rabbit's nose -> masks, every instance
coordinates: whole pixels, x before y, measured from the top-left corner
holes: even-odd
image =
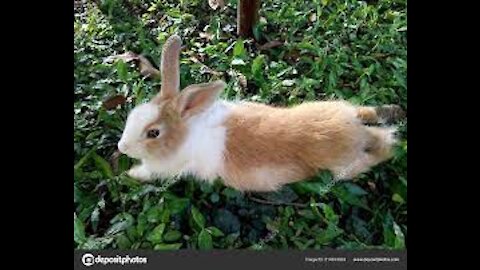
[[[118,144],[118,148],[121,153],[126,154],[126,153],[128,149],[127,145],[124,141],[120,141]]]

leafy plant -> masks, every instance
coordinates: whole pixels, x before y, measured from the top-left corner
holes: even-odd
[[[319,249],[327,247],[345,249],[385,248],[402,249],[407,247],[407,121],[399,125],[400,141],[392,160],[376,167],[353,181],[331,184],[331,175],[326,171],[305,182],[289,185],[279,192],[266,194],[242,194],[217,182],[213,185],[195,182],[187,177],[178,181],[141,184],[125,175],[125,171],[137,162],[125,156],[115,157],[116,146],[130,109],[155,95],[162,81],[144,78],[132,62],[108,61],[109,57],[129,51],[143,54],[158,67],[161,47],[171,33],[179,33],[183,38],[185,47],[181,59],[181,86],[222,78],[228,83],[223,98],[252,100],[271,104],[290,106],[304,101],[342,98],[358,104],[371,105],[394,103],[407,108],[407,42],[406,0],[360,1],[294,0],[290,1],[268,0],[262,1],[259,24],[254,29],[256,40],[236,38],[236,1],[226,1],[226,10],[213,12],[205,1],[181,1],[109,0],[105,1],[80,1],[75,3],[74,37],[74,249],[140,249],[171,250],[187,248],[202,249],[233,249],[242,248],[265,249]]]

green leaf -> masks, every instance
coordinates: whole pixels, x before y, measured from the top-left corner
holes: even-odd
[[[310,206],[312,214],[316,217],[320,217],[322,216],[319,210],[319,209],[318,205],[312,196],[310,199]]]
[[[332,179],[334,178],[332,172],[328,170],[322,170],[317,176],[322,182],[323,183],[329,183],[334,180]]]
[[[211,234],[211,235],[215,237],[219,237],[224,236],[224,233],[219,229],[216,227],[212,226],[205,229]]]
[[[396,202],[400,204],[401,204],[405,203],[404,199],[398,194],[396,193],[392,195],[392,201]]]
[[[120,213],[111,220],[112,226],[105,232],[105,236],[114,235],[129,228],[130,227],[134,224],[134,219],[132,215],[127,213]]]
[[[212,203],[216,203],[218,202],[220,198],[218,194],[216,193],[212,193],[210,196],[210,200]]]
[[[282,83],[283,86],[290,87],[294,85],[295,84],[295,80],[291,80],[289,79],[287,80],[283,80]]]
[[[128,157],[124,155],[123,155],[119,157],[118,162],[118,172],[119,174],[124,172],[128,170],[131,166],[130,161]]]
[[[234,58],[241,58],[245,57],[246,53],[245,50],[244,43],[243,39],[239,38],[237,40],[233,49],[233,54]]]
[[[79,245],[79,249],[92,250],[98,250],[105,249],[105,247],[112,243],[114,239],[114,238],[110,236],[111,237],[103,237],[95,238],[91,237],[87,239],[87,241],[80,246]]]
[[[368,230],[368,226],[367,222],[366,222],[355,215],[353,216],[352,217],[352,223],[354,232],[356,236],[362,240],[370,242],[371,240],[372,235],[370,231]]]
[[[275,192],[272,192],[259,194],[261,197],[269,201],[271,201],[277,203],[289,203],[294,201],[298,199],[298,195],[288,186],[285,186],[279,190]]]
[[[116,244],[119,249],[124,249],[122,250],[129,249],[132,245],[132,244],[128,237],[124,234],[123,233],[118,235],[117,235],[115,239]]]
[[[360,197],[359,194],[363,195],[367,193],[364,190],[359,187],[355,187],[355,185],[350,186],[346,186],[342,185],[340,186],[335,186],[332,190],[332,192],[340,201],[363,208],[363,209],[370,210],[370,209],[366,203],[365,198]]]
[[[405,238],[403,233],[401,229],[397,223],[393,222],[393,226],[395,237],[394,248],[397,249],[404,249],[405,247]]]
[[[83,222],[74,215],[74,241],[78,244],[82,244],[86,241],[85,228]]]
[[[322,230],[322,232],[317,235],[316,239],[316,243],[324,245],[325,244],[327,244],[334,240],[334,239],[343,233],[343,231],[335,225],[331,223],[329,223],[326,230]]]
[[[202,214],[201,214],[197,208],[193,207],[192,206],[191,211],[192,217],[195,222],[198,226],[198,227],[203,228],[205,227],[205,219]]]
[[[168,209],[164,209],[161,215],[161,218],[160,219],[162,223],[168,223],[170,219],[170,211]]]
[[[95,231],[97,230],[100,217],[100,210],[98,206],[96,207],[95,207],[91,214],[90,219],[93,230]]]
[[[383,231],[384,243],[386,246],[393,247],[395,244],[395,238],[396,238],[395,234],[393,230],[393,218],[390,213],[389,211],[385,216],[384,218],[383,225]]]
[[[188,198],[176,199],[178,198],[174,199],[169,201],[167,201],[168,209],[170,210],[171,214],[178,214],[184,210],[188,205],[190,201]]]
[[[162,236],[165,228],[165,224],[161,224],[157,226],[149,233],[148,237],[147,235],[147,240],[154,244],[161,243],[162,241]]]
[[[212,249],[213,247],[212,238],[210,234],[205,230],[206,229],[202,230],[198,236],[198,245],[199,249],[204,250]]]
[[[147,220],[152,223],[156,223],[160,221],[162,212],[161,208],[159,206],[155,206],[151,208],[147,211]]]
[[[92,153],[92,156],[95,162],[96,167],[101,171],[104,177],[109,178],[114,178],[114,174],[109,163],[103,158],[97,154],[96,153]]]
[[[253,25],[253,29],[252,30],[255,40],[259,40],[261,39],[262,25],[260,23],[256,23],[258,24]]]
[[[231,65],[235,66],[240,65],[246,65],[245,61],[241,59],[236,58],[232,60]]]
[[[169,242],[173,242],[178,240],[182,237],[182,233],[178,231],[174,230],[169,230],[171,231],[167,231],[163,237],[164,241]]]
[[[128,228],[127,227],[126,233],[128,238],[131,239],[133,240],[131,241],[135,241],[138,237],[139,239],[139,236],[138,231],[136,226],[132,226]]]
[[[307,219],[313,220],[317,220],[318,219],[317,215],[316,217],[312,210],[308,209],[301,209],[303,210],[299,210],[297,213],[301,216]]]
[[[252,75],[253,75],[255,79],[260,80],[263,76],[263,71],[264,55],[259,55],[253,60],[251,69]]]
[[[225,188],[222,192],[222,194],[226,196],[226,198],[231,199],[236,198],[240,196],[240,193],[237,191],[231,188]]]
[[[321,206],[323,210],[325,217],[326,218],[328,222],[335,224],[335,225],[338,224],[339,219],[338,215],[336,215],[334,211],[329,205],[322,203]]]
[[[119,61],[118,61],[116,66],[117,72],[117,74],[120,79],[120,80],[125,81],[127,80],[128,72],[127,68],[127,64],[122,60],[121,60]]]
[[[241,223],[238,217],[228,210],[226,209],[220,209],[214,213],[213,222],[215,225],[217,227],[223,232],[227,234],[240,231],[241,225]]]
[[[77,171],[86,163],[91,156],[95,149],[91,149],[74,165],[74,170]]]
[[[174,243],[172,244],[158,244],[154,246],[154,250],[179,250],[182,245],[182,243]]]
[[[346,188],[348,192],[354,195],[359,196],[367,195],[369,193],[356,184],[350,183],[345,183],[344,187]]]
[[[148,225],[147,214],[144,212],[143,212],[139,214],[137,221],[137,225],[136,227],[137,233],[139,236],[143,236],[145,232]]]

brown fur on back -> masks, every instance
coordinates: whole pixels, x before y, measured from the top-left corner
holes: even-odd
[[[313,176],[321,169],[327,169],[337,173],[357,159],[359,153],[363,153],[371,139],[371,135],[358,117],[357,108],[345,102],[339,101],[306,103],[290,108],[277,108],[255,103],[245,103],[234,108],[226,123],[227,129],[227,137],[225,159],[225,173],[223,177],[226,184],[241,190],[274,190],[280,185],[301,180]]]

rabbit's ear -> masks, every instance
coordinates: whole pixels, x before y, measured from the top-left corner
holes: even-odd
[[[161,60],[161,66],[160,66],[162,86],[160,92],[157,97],[161,99],[171,98],[179,93],[180,82],[179,69],[179,56],[181,48],[182,42],[178,35],[171,35],[167,40],[163,47],[162,51]]]
[[[219,94],[226,86],[225,82],[219,80],[214,82],[201,84],[197,84],[189,86],[182,91],[178,100],[178,106],[181,117],[187,118],[196,114],[211,106],[215,101]]]

